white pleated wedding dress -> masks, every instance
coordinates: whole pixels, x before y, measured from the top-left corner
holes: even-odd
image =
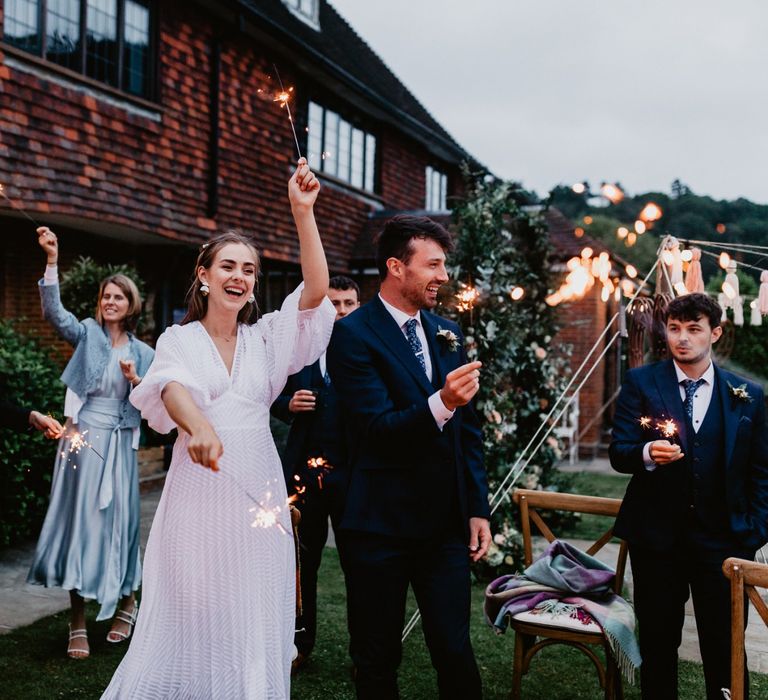
[[[231,376],[203,325],[198,322],[168,328],[158,340],[154,363],[130,398],[153,428],[164,433],[175,427],[160,398],[163,387],[173,380],[185,386],[211,423],[225,447],[218,474],[193,463],[187,452],[188,435],[179,433],[165,486],[151,529],[145,557],[143,593],[137,624],[127,653],[102,698],[183,700],[245,700],[288,699],[290,695],[290,664],[293,647],[295,604],[295,556],[282,467],[269,428],[269,407],[283,387],[288,376],[316,360],[328,344],[336,311],[327,298],[316,310],[298,311],[301,287],[286,299],[280,311],[268,314],[251,326],[240,324]]]

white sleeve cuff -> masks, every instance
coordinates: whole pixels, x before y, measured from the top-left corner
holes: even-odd
[[[445,425],[453,416],[455,411],[452,411],[446,408],[440,396],[440,392],[438,391],[431,395],[428,400],[428,405],[437,425],[438,429],[442,431]]]
[[[46,266],[43,278],[43,285],[47,286],[49,285],[53,285],[58,283],[58,269],[57,265],[46,265]]]
[[[655,470],[657,468],[657,464],[653,460],[650,455],[650,447],[652,443],[650,441],[644,445],[643,452],[643,458],[645,469],[650,472]]]

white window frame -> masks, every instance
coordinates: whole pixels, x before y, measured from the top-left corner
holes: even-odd
[[[356,126],[332,110],[310,100],[308,108],[308,134],[307,147],[309,164],[316,171],[322,172],[363,191],[375,193],[376,181],[376,156],[377,140],[375,135]]]
[[[314,29],[320,31],[319,14],[319,10],[320,0],[283,0],[283,3],[292,14]]]
[[[425,169],[425,210],[435,212],[449,211],[447,204],[447,175],[438,169],[428,165]]]

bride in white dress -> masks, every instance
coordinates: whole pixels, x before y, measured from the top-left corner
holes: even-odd
[[[165,486],[152,526],[145,555],[142,603],[133,641],[102,698],[139,699],[287,699],[290,695],[290,665],[293,646],[295,605],[295,566],[293,537],[280,461],[269,430],[269,407],[283,387],[288,376],[319,357],[330,337],[336,311],[326,296],[328,281],[327,265],[312,210],[320,185],[302,158],[289,183],[289,197],[300,240],[303,284],[286,299],[279,312],[267,314],[251,325],[255,304],[253,294],[258,271],[257,253],[245,237],[232,233],[219,235],[201,250],[185,321],[166,330],[158,340],[154,363],[129,399],[155,429],[164,433],[178,426],[179,432]]]

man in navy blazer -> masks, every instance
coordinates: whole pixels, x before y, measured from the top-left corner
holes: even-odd
[[[421,612],[425,637],[437,675],[440,698],[480,699],[481,683],[469,638],[470,588],[470,561],[483,557],[490,541],[488,494],[478,418],[470,402],[479,388],[479,362],[467,363],[459,326],[427,311],[436,305],[439,287],[448,281],[444,260],[453,243],[445,228],[425,217],[399,216],[388,221],[378,239],[377,261],[381,280],[380,293],[358,311],[335,325],[328,352],[328,368],[341,401],[348,438],[349,484],[341,523],[351,639],[350,652],[355,666],[357,698],[398,698],[397,678],[408,585],[412,586]]]
[[[271,407],[271,414],[291,426],[281,457],[289,496],[301,490],[297,504],[301,517],[298,528],[300,547],[300,587],[302,599],[302,615],[297,618],[294,642],[299,653],[293,664],[294,672],[302,666],[314,648],[317,628],[317,576],[328,534],[329,516],[336,532],[343,503],[347,477],[344,462],[344,439],[339,421],[338,398],[327,372],[327,360],[324,352],[317,361],[289,377],[284,390]],[[337,322],[359,307],[359,287],[352,279],[341,275],[330,278],[328,295],[337,312]]]
[[[616,406],[610,455],[614,470],[632,475],[613,532],[628,542],[633,575],[635,607],[640,630],[642,697],[646,700],[677,699],[677,662],[686,600],[692,594],[708,700],[722,699],[722,689],[730,686],[730,584],[721,571],[722,562],[730,555],[753,560],[756,550],[768,541],[768,434],[766,430],[764,394],[760,386],[712,364],[711,347],[722,335],[720,306],[705,294],[688,294],[669,303],[666,323],[667,343],[673,359],[628,371]]]

